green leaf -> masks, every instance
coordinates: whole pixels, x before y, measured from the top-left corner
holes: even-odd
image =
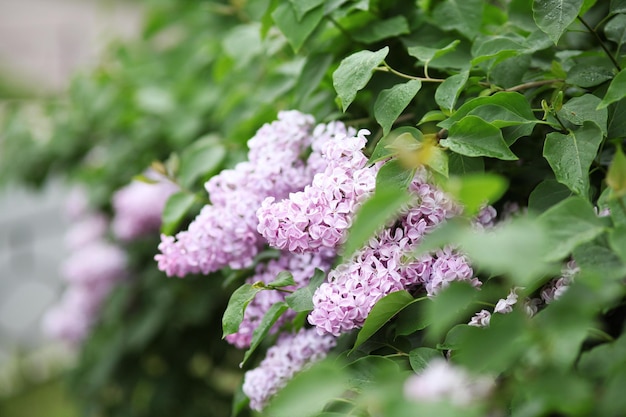
[[[623,99],[609,106],[608,131],[608,138],[610,139],[622,137],[626,137],[626,99]]]
[[[389,52],[389,47],[385,47],[375,52],[366,50],[355,53],[342,60],[338,68],[333,74],[333,85],[341,102],[343,111],[345,111],[353,101],[357,92],[366,86],[370,79],[375,68],[381,64]]]
[[[396,16],[385,20],[376,20],[362,29],[356,31],[351,34],[353,39],[364,44],[369,44],[377,42],[387,38],[396,37],[410,32],[408,22],[404,16]]]
[[[378,96],[374,105],[374,116],[377,122],[382,126],[384,135],[388,134],[394,122],[413,99],[421,87],[421,81],[417,80],[410,80],[409,82],[394,85],[392,88],[383,90]]]
[[[385,190],[390,188],[402,191],[406,191],[415,174],[415,171],[406,167],[397,159],[392,159],[384,164],[379,170],[376,179],[376,192]]]
[[[295,85],[294,92],[294,101],[297,103],[302,104],[316,88],[318,88],[333,60],[333,56],[330,54],[313,54],[308,56],[305,64]]]
[[[594,122],[585,122],[583,127],[566,135],[556,132],[551,133],[546,136],[543,153],[555,174],[557,181],[565,185],[575,193],[586,196],[589,189],[589,170],[603,139],[602,131]]]
[[[240,367],[244,366],[252,354],[258,347],[268,334],[276,322],[289,307],[285,302],[278,302],[273,304],[264,315],[261,321],[253,333],[250,346],[245,353],[242,361]]]
[[[528,208],[538,213],[544,212],[546,210],[572,195],[572,193],[569,188],[558,182],[555,180],[549,179],[542,182],[530,193],[528,201]]]
[[[225,146],[219,142],[219,138],[210,135],[199,139],[186,148],[182,153],[181,158],[181,164],[178,177],[180,182],[183,187],[191,187],[198,178],[209,176],[215,173],[220,167],[226,156],[227,151]]]
[[[260,31],[260,24],[256,23],[244,24],[238,25],[226,33],[222,42],[224,52],[235,61],[235,67],[239,69],[247,67],[255,58],[263,53],[263,46]]]
[[[299,20],[292,4],[288,2],[283,2],[272,12],[272,17],[277,26],[285,36],[292,47],[297,53],[304,43],[320,23],[324,15],[324,10],[322,5],[309,11]]]
[[[392,187],[378,188],[378,186],[373,196],[361,205],[356,214],[352,225],[349,230],[347,239],[343,247],[344,257],[349,257],[357,250],[361,248],[380,228],[380,227],[396,217],[401,209],[414,198],[406,189],[390,186]]]
[[[580,197],[570,197],[554,206],[549,209],[539,216],[538,220],[547,229],[550,245],[550,250],[546,252],[545,259],[549,261],[555,261],[563,259],[569,254],[578,246],[584,243],[592,240],[604,231],[604,225],[602,220],[597,217],[593,208],[587,200]]]
[[[508,186],[508,182],[505,177],[491,173],[471,173],[461,177],[452,177],[443,184],[443,188],[464,206],[466,214],[473,215],[477,213],[480,208],[487,204],[497,201],[505,192]]]
[[[610,11],[612,14],[621,13],[626,13],[626,0],[611,0],[610,7]]]
[[[482,0],[446,0],[436,5],[433,10],[432,17],[436,25],[440,28],[447,31],[452,30],[456,30],[465,36],[469,39],[473,39],[479,32],[483,17],[484,3]]]
[[[381,328],[392,318],[415,300],[407,291],[396,291],[387,295],[378,301],[371,310],[364,323],[362,328],[359,332],[352,351],[356,349],[373,335]]]
[[[471,157],[482,156],[486,156],[506,160],[517,160],[518,158],[511,151],[504,140],[500,129],[476,116],[467,116],[450,127],[447,139],[439,141],[441,145],[450,149],[454,152]]]
[[[427,329],[429,340],[438,340],[457,322],[461,319],[467,316],[477,295],[478,290],[466,282],[455,281],[450,283],[449,287],[445,288],[438,294],[433,299],[431,303],[427,304],[427,319],[431,324]]]
[[[618,199],[626,195],[626,158],[620,146],[618,146],[612,161],[609,167],[606,178],[606,183],[612,191],[613,196]]]
[[[345,371],[332,360],[316,363],[310,368],[298,374],[292,379],[287,384],[270,402],[264,413],[276,417],[306,417],[317,416],[322,410],[327,402],[342,396],[347,387],[347,376]]]
[[[243,321],[245,310],[250,302],[251,302],[259,291],[263,290],[262,286],[246,283],[233,292],[230,299],[222,319],[223,334],[223,338],[227,335],[237,332],[242,321]]]
[[[323,4],[325,0],[289,0],[296,15],[298,21],[301,21],[305,14],[310,11]]]
[[[523,51],[527,51],[528,49],[523,43],[525,39],[521,38],[513,39],[506,36],[492,36],[485,39],[481,42],[475,42],[472,49],[472,56],[474,57],[471,62],[473,66],[482,62],[493,59],[498,62],[504,59],[518,55]]]
[[[326,278],[326,274],[320,269],[316,269],[314,274],[311,278],[308,285],[297,290],[291,294],[287,295],[285,299],[290,308],[297,312],[311,311],[314,307],[312,300],[313,294]]]
[[[606,24],[604,28],[604,32],[607,38],[608,39],[616,43],[620,46],[626,42],[626,14],[618,14],[610,20]]]
[[[437,87],[435,94],[435,101],[443,110],[452,111],[460,94],[468,79],[469,75],[468,70],[449,77]]]
[[[556,45],[567,28],[576,18],[580,12],[584,2],[583,0],[533,0],[533,17],[538,27],[549,36],[554,43]]]
[[[396,319],[395,336],[407,336],[412,334],[427,327],[430,323],[427,319],[426,311],[427,305],[430,301],[430,299],[416,299],[399,313]]]
[[[180,191],[170,196],[165,205],[162,215],[162,221],[161,232],[167,235],[173,234],[177,229],[181,221],[187,214],[193,205],[196,199],[195,195],[189,193],[184,191]]]
[[[572,67],[567,74],[566,82],[580,87],[587,88],[599,85],[613,78],[614,74],[610,68],[594,65],[577,65]]]
[[[397,155],[400,148],[397,144],[400,143],[405,144],[408,148],[413,141],[416,144],[420,143],[423,139],[422,133],[414,127],[407,126],[403,126],[393,130],[378,141],[374,150],[368,161],[368,165]]]
[[[610,104],[614,102],[618,101],[626,97],[626,70],[621,70],[615,77],[611,82],[606,93],[604,97],[600,103],[597,108],[599,109],[606,108]]]
[[[566,120],[575,125],[582,126],[585,121],[590,121],[595,123],[601,130],[605,136],[607,132],[608,109],[595,110],[600,102],[599,98],[591,94],[585,94],[585,95],[573,98],[567,101],[557,113],[559,117]]]
[[[274,280],[267,284],[268,287],[274,287],[279,288],[283,287],[296,285],[292,274],[288,271],[282,271],[277,274]]]
[[[484,172],[484,162],[482,157],[468,157],[460,154],[454,153],[449,153],[449,171],[450,175],[462,176],[468,173],[480,172]]]
[[[441,48],[432,48],[424,46],[413,46],[408,48],[408,53],[412,56],[423,62],[427,65],[433,60],[455,50],[456,46],[461,42],[458,40],[454,40],[445,46]]]
[[[427,367],[430,361],[434,358],[442,358],[441,352],[435,349],[424,347],[421,347],[414,349],[409,352],[409,360],[412,368],[415,372],[420,373]]]
[[[619,244],[624,238],[611,233],[609,236],[609,242],[611,249],[599,244],[595,241],[588,242],[577,247],[573,252],[573,257],[578,267],[580,267],[584,277],[591,276],[601,278],[596,285],[605,285],[610,281],[620,281],[626,273],[626,265],[619,255],[624,251],[623,247],[614,248],[612,244]],[[619,230],[623,230],[623,224],[622,226],[611,231]],[[613,243],[610,242],[613,238]]]

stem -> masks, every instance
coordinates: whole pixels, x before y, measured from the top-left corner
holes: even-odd
[[[390,67],[387,63],[383,61],[383,66],[374,68],[375,70],[387,72],[390,72],[403,78],[414,80],[417,80],[425,82],[436,82],[440,83],[446,80],[441,79],[437,79],[428,77],[418,77],[409,75],[398,71]]]
[[[600,339],[604,340],[608,342],[614,342],[615,340],[613,337],[604,331],[600,329],[596,328],[589,328],[588,330],[590,334]]]
[[[528,82],[503,90],[507,92],[515,92],[524,90],[554,83],[562,83],[566,81],[562,79],[550,79],[548,80],[541,80]]]
[[[600,45],[614,65],[618,71],[621,71],[621,67],[613,55],[608,49],[600,37],[597,31],[592,28],[582,17],[578,16],[578,20],[587,28],[587,30],[593,34],[600,44]]]
[[[295,291],[291,290],[289,290],[282,288],[268,285],[267,288],[270,289],[274,290],[291,294]]]

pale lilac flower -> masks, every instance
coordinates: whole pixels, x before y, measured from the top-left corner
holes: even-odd
[[[126,266],[127,262],[126,253],[120,248],[104,241],[97,241],[89,244],[72,253],[68,259],[63,263],[61,272],[64,278],[71,284],[89,284],[103,282],[116,282],[125,277]]]
[[[526,297],[524,301],[523,307],[525,312],[528,316],[529,317],[533,317],[538,311],[539,306],[542,304],[542,300],[539,298],[530,298]]]
[[[294,290],[307,285],[317,269],[327,272],[330,268],[332,260],[332,254],[295,254],[284,251],[278,259],[273,259],[265,264],[259,264],[253,276],[247,279],[247,283],[253,284],[260,281],[266,284],[274,280],[280,272],[287,271],[292,274],[296,285],[282,288],[288,290]],[[250,346],[251,341],[254,330],[258,327],[263,317],[273,304],[284,301],[287,293],[274,290],[263,290],[257,294],[247,307],[244,314],[244,318],[237,332],[226,336],[227,341],[239,348],[245,348]],[[287,310],[272,327],[270,333],[275,333],[287,321],[291,320],[297,314],[292,310]]]
[[[257,368],[245,373],[243,387],[243,392],[250,400],[250,408],[260,411],[265,407],[270,399],[292,379],[294,375],[326,357],[328,353],[336,344],[335,338],[328,335],[320,336],[312,329],[303,329],[295,334],[281,334],[275,346],[268,349],[266,356]]]
[[[70,220],[76,220],[88,214],[89,212],[89,201],[88,196],[86,191],[83,187],[79,186],[73,186],[70,190],[65,200],[64,211],[67,216]]]
[[[431,267],[431,272],[429,280],[425,284],[425,288],[429,296],[435,295],[449,286],[451,282],[458,281],[462,281],[470,283],[474,287],[482,286],[482,282],[475,277],[471,266],[467,257],[450,247],[446,248],[436,251],[434,260]]]
[[[494,227],[496,222],[497,212],[493,206],[488,205],[480,209],[477,215],[473,220],[472,224],[479,229],[489,229]]]
[[[572,283],[574,277],[580,270],[573,259],[562,268],[561,277],[552,280],[541,289],[540,296],[546,304],[549,304],[562,296]]]
[[[495,313],[505,314],[509,313],[513,311],[513,306],[517,303],[518,299],[518,295],[517,295],[516,291],[521,288],[517,287],[513,287],[510,291],[509,295],[504,299],[500,299],[497,303],[494,309]]]
[[[108,219],[102,213],[87,213],[75,221],[65,235],[66,246],[72,250],[76,250],[104,237],[106,235],[109,225]]]
[[[433,359],[422,373],[410,376],[406,381],[404,387],[404,394],[407,399],[415,401],[439,402],[446,401],[460,407],[474,404],[488,398],[495,386],[493,378],[486,376],[472,376],[460,366],[451,364],[443,359]]]
[[[161,225],[162,213],[166,203],[170,196],[178,190],[178,186],[154,173],[148,173],[146,177],[160,181],[156,183],[148,183],[135,180],[126,186],[116,191],[112,198],[112,204],[114,212],[112,223],[112,229],[115,236],[122,241],[129,241],[149,233],[157,231]]]
[[[483,309],[472,317],[468,325],[476,327],[488,327],[490,323],[491,315],[491,313],[487,310]]]

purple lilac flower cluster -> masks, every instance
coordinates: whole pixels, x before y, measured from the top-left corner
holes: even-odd
[[[420,402],[425,401],[430,402],[447,401],[459,407],[471,405],[488,397],[495,387],[494,379],[487,376],[472,376],[462,367],[449,363],[442,358],[432,360],[422,373],[410,376],[406,381],[404,387],[404,394],[407,399]]]
[[[529,317],[535,316],[540,307],[544,307],[562,296],[571,283],[575,275],[579,272],[579,268],[574,260],[570,260],[567,264],[563,266],[560,277],[553,279],[544,286],[540,291],[540,298],[534,298],[526,297],[523,301],[523,306],[524,310]],[[516,292],[524,288],[518,287],[514,287],[510,292],[506,298],[499,300],[494,308],[494,313],[505,314],[512,312],[513,308],[518,302],[519,295]],[[492,313],[484,308],[472,317],[468,325],[478,327],[485,327],[489,325]]]
[[[80,211],[73,210],[73,216],[79,216],[71,229],[67,233],[66,239],[72,252],[70,256],[62,265],[61,272],[68,284],[60,301],[46,312],[43,318],[42,326],[45,334],[51,337],[65,341],[73,345],[78,345],[88,334],[92,325],[98,318],[102,303],[116,284],[125,277],[127,263],[125,252],[120,248],[106,241],[105,236],[108,226],[106,219],[101,214],[85,212],[81,215]]]
[[[413,260],[408,255],[414,250],[424,235],[446,219],[460,213],[460,208],[443,192],[428,182],[425,171],[420,171],[415,176],[409,189],[415,196],[415,202],[405,212],[395,226],[384,229],[363,248],[345,263],[340,265],[330,272],[327,281],[320,286],[313,296],[314,309],[308,317],[308,322],[315,326],[320,334],[329,333],[337,336],[352,329],[361,327],[375,304],[382,298],[390,293],[423,285],[428,295],[435,295],[453,281],[467,281],[476,287],[482,284],[475,276],[466,256],[451,248],[446,248]]]
[[[349,129],[339,122],[319,126],[313,130],[313,117],[294,111],[280,112],[277,121],[264,125],[248,143],[249,148],[248,161],[239,163],[234,169],[225,170],[207,182],[206,187],[212,203],[205,206],[186,231],[182,231],[175,236],[163,236],[158,249],[162,252],[155,257],[161,270],[165,271],[168,276],[184,276],[190,273],[209,273],[227,266],[241,268],[250,266],[259,249],[266,243],[257,230],[259,221],[255,213],[265,198],[281,199],[311,183],[314,173],[326,167],[318,153],[324,144],[352,133]],[[307,161],[304,156],[310,148],[312,152]]]
[[[266,406],[270,398],[274,395],[297,373],[314,363],[323,359],[336,344],[335,338],[328,335],[321,336],[311,329],[303,329],[295,334],[281,334],[275,346],[268,349],[266,356],[257,368],[246,372],[243,385],[243,391],[250,400],[250,407],[255,410],[260,411]]]
[[[336,141],[327,141],[321,150],[321,156],[326,163],[324,171],[315,175],[311,184],[306,186],[303,191],[291,193],[287,199],[277,201],[272,197],[265,199],[257,212],[259,221],[258,230],[270,245],[280,249],[298,253],[316,251],[323,247],[333,249],[343,242],[355,211],[358,207],[374,191],[377,166],[367,167],[367,158],[360,150],[365,146],[367,130],[360,130],[357,135]],[[319,166],[325,165],[320,161]]]
[[[126,186],[116,191],[112,198],[112,203],[115,214],[112,221],[112,230],[115,237],[122,241],[130,241],[148,233],[158,230],[161,224],[162,212],[169,197],[178,190],[177,186],[154,172],[147,172],[146,177],[157,182],[149,183],[135,180]]]
[[[306,285],[317,267],[326,273],[330,268],[332,260],[332,254],[295,254],[284,251],[278,259],[271,260],[267,263],[258,265],[254,275],[246,281],[251,284],[261,281],[266,284],[273,281],[278,274],[283,271],[289,271],[293,277],[296,285],[283,288],[289,290],[294,290]],[[259,292],[246,308],[243,320],[237,332],[226,337],[227,341],[239,348],[246,348],[250,346],[251,341],[254,330],[258,327],[263,317],[273,304],[285,300],[286,292],[268,290]],[[275,333],[285,322],[292,319],[295,315],[294,310],[287,310],[272,327],[271,333]]]

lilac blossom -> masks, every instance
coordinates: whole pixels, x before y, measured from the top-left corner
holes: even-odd
[[[486,376],[473,376],[460,366],[451,364],[443,359],[433,359],[421,374],[409,376],[404,385],[404,394],[407,399],[414,401],[425,401],[432,402],[447,401],[458,407],[468,406],[485,399],[490,395],[495,386],[493,378]]]
[[[485,327],[489,326],[491,318],[491,313],[487,310],[484,309],[477,313],[473,316],[468,324],[469,326],[480,327]]]
[[[115,236],[122,241],[129,241],[158,230],[161,224],[162,212],[169,197],[178,190],[178,186],[150,171],[146,176],[159,182],[154,183],[141,182],[136,180],[115,192],[112,198],[113,209],[115,214],[112,221],[112,229]]]
[[[67,247],[71,250],[76,250],[104,237],[108,231],[109,225],[108,219],[102,213],[88,213],[75,221],[65,235],[65,242]]]
[[[321,156],[326,160],[326,167],[324,171],[315,175],[311,184],[306,186],[303,191],[291,193],[287,199],[278,200],[272,197],[265,199],[257,212],[259,222],[258,231],[273,247],[298,253],[318,250],[322,248],[335,248],[345,240],[347,230],[350,226],[355,212],[363,201],[373,193],[378,165],[367,167],[367,158],[361,151],[367,141],[365,137],[369,132],[361,129],[356,136],[347,137],[342,140],[327,141],[322,148]]]
[[[112,244],[102,241],[96,241],[72,253],[68,259],[62,265],[62,274],[67,281],[71,284],[89,284],[107,282],[115,282],[124,277],[126,266],[126,254],[122,249]]]
[[[315,169],[325,169],[318,151],[326,142],[334,142],[352,131],[339,122],[328,125],[320,125],[313,130],[313,117],[294,111],[279,113],[277,121],[263,126],[249,142],[249,160],[238,164],[234,169],[224,170],[205,184],[212,203],[204,207],[186,231],[182,231],[174,237],[163,235],[159,247],[161,253],[155,256],[161,269],[169,276],[184,276],[190,273],[201,273],[206,274],[224,267],[241,268],[250,266],[256,254],[266,243],[257,230],[259,221],[255,213],[265,198],[284,199],[291,192],[299,191],[312,181]],[[312,152],[308,159],[313,163],[307,164],[304,156],[310,148]]]
[[[261,281],[266,284],[274,280],[280,272],[287,271],[291,273],[297,285],[285,287],[286,290],[294,290],[307,285],[317,267],[326,273],[331,267],[331,254],[295,254],[284,251],[279,258],[257,266],[255,275],[246,280],[251,284]],[[243,320],[237,332],[226,336],[227,341],[239,348],[249,348],[254,330],[258,327],[265,314],[270,308],[274,304],[285,300],[286,293],[275,290],[265,290],[258,293],[246,308]],[[278,320],[271,329],[271,333],[275,333],[285,322],[292,319],[295,315],[295,311],[288,309]]]
[[[246,372],[243,385],[243,392],[250,400],[250,407],[255,410],[260,411],[265,407],[270,399],[292,379],[294,375],[326,357],[328,353],[336,344],[335,338],[329,335],[321,336],[311,329],[303,329],[295,334],[281,334],[275,346],[268,349],[266,356],[257,368]]]

